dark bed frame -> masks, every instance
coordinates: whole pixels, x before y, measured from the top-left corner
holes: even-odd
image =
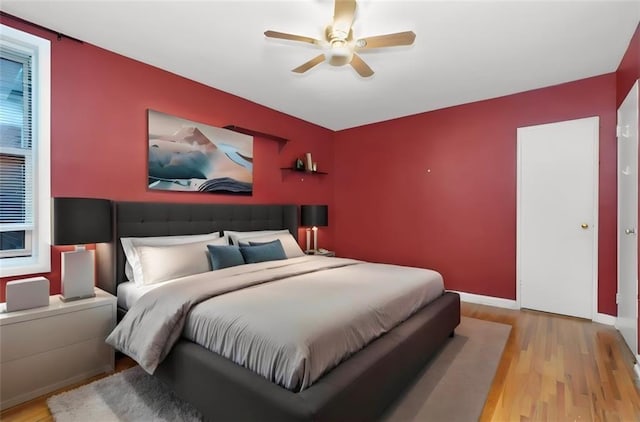
[[[154,374],[163,381],[179,396],[194,405],[208,419],[218,421],[241,421],[248,420],[271,421],[368,421],[377,419],[410,383],[428,360],[438,351],[460,322],[460,302],[458,294],[447,292],[391,331],[371,343],[325,375],[310,387],[299,393],[292,392],[235,363],[192,342],[181,338]],[[252,205],[113,202],[114,235],[112,243],[98,245],[98,287],[115,295],[119,283],[126,281],[124,273],[125,259],[120,241],[120,237],[132,237],[198,234],[224,230],[246,231],[251,230],[288,229],[297,240],[298,232],[298,207],[294,205]],[[126,311],[118,308],[118,320]]]

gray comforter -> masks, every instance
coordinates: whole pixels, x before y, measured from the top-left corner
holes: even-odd
[[[151,374],[181,335],[254,371],[274,382],[293,391],[300,391],[309,386],[323,374],[379,336],[406,319],[426,304],[442,294],[443,286],[441,275],[430,270],[364,262],[342,258],[302,257],[287,260],[247,265],[190,276],[148,292],[137,301],[106,341],[133,358]]]

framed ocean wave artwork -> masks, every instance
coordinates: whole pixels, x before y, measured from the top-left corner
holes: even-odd
[[[183,191],[246,195],[252,195],[253,185],[253,137],[228,130],[192,121],[149,109],[148,114],[148,140],[149,144],[148,161],[148,188],[156,190]]]

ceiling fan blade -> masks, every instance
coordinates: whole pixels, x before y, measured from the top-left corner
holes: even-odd
[[[373,70],[361,59],[361,57],[354,53],[352,60],[350,63],[352,67],[356,70],[359,75],[363,77],[369,77],[374,74]]]
[[[303,73],[309,70],[315,66],[321,63],[325,60],[325,58],[324,54],[321,54],[292,70],[292,72],[299,73]]]
[[[348,34],[352,25],[354,19],[356,6],[356,0],[335,0],[333,23],[333,28],[339,30],[343,31]]]
[[[264,36],[271,38],[284,39],[289,40],[309,43],[318,45],[321,42],[318,40],[310,37],[302,36],[274,31],[268,30],[264,32]]]
[[[405,31],[407,32],[402,32],[384,35],[375,36],[359,39],[356,41],[356,46],[357,50],[406,45],[412,45],[416,36],[413,31]]]

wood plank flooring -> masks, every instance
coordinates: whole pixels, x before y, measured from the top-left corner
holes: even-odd
[[[524,310],[517,311],[472,304],[463,304],[462,312],[465,316],[512,325],[512,331],[507,343],[481,417],[479,421],[622,421],[627,422],[640,421],[640,392],[633,368],[633,356],[619,333],[612,327],[580,319]]]
[[[600,421],[625,422],[640,421],[640,390],[633,369],[633,358],[618,332],[612,327],[579,319],[525,310],[517,311],[465,303],[462,307],[462,315],[507,324],[513,327],[480,419],[481,422],[492,421]],[[8,422],[41,422],[53,420],[46,405],[46,399],[54,393],[3,411],[0,415],[0,420]],[[134,362],[127,358],[121,358],[116,361],[116,372],[133,366]],[[56,392],[57,393],[78,387],[81,383]],[[95,377],[87,383],[101,377]]]

